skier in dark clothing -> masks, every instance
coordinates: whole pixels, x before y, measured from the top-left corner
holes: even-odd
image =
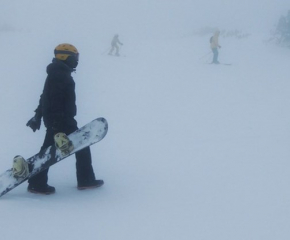
[[[47,77],[44,86],[43,92],[40,97],[39,104],[35,112],[35,116],[29,120],[27,124],[34,132],[40,128],[42,117],[46,128],[46,135],[42,146],[40,152],[43,151],[48,147],[54,144],[54,135],[57,133],[62,132],[68,135],[78,129],[76,120],[73,118],[76,116],[77,110],[75,102],[76,98],[75,91],[75,83],[71,75],[77,66],[79,58],[79,54],[76,48],[72,45],[64,43],[57,46],[54,51],[55,57],[47,67]],[[104,184],[103,180],[96,180],[93,169],[90,150],[89,146],[75,154],[76,158],[76,170],[78,189],[95,188]],[[28,191],[35,193],[50,194],[55,192],[55,188],[47,184],[48,178],[48,169],[47,169],[29,179]]]

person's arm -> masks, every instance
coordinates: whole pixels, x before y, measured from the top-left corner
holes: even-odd
[[[39,104],[35,111],[35,115],[27,122],[26,126],[30,127],[33,131],[34,133],[37,130],[39,130],[41,125],[42,111],[41,104],[42,98],[42,94],[40,97]]]

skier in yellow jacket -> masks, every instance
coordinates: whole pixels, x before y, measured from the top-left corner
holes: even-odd
[[[212,64],[219,64],[218,57],[218,48],[222,48],[221,47],[219,44],[219,39],[220,31],[216,31],[212,37],[211,36],[210,42],[210,46],[212,50],[213,54],[213,57]]]

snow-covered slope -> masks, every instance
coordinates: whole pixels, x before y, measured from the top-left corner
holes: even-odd
[[[96,176],[105,180],[105,186],[91,191],[77,191],[76,185],[74,156],[50,168],[48,183],[56,187],[56,194],[48,196],[34,195],[26,192],[26,182],[1,198],[0,238],[4,240],[19,238],[48,240],[52,239],[89,240],[99,239],[182,240],[202,239],[229,240],[261,239],[266,240],[288,240],[290,236],[289,223],[290,116],[288,108],[290,104],[289,50],[263,44],[264,36],[254,33],[246,39],[221,38],[220,61],[231,65],[210,65],[209,35],[203,37],[187,34],[159,34],[153,23],[138,35],[130,32],[130,20],[135,31],[135,20],[141,22],[136,11],[126,11],[132,19],[122,20],[128,25],[118,28],[118,14],[105,15],[110,9],[110,4],[99,3],[105,11],[95,5],[89,10],[89,2],[66,8],[65,28],[58,27],[62,22],[56,20],[67,1],[62,1],[54,12],[39,13],[43,9],[38,2],[29,10],[22,5],[27,18],[33,18],[33,11],[41,21],[43,15],[46,24],[22,25],[14,19],[12,31],[1,31],[0,77],[2,85],[0,89],[1,131],[1,155],[0,168],[2,172],[11,166],[13,157],[18,154],[29,157],[37,152],[42,144],[45,133],[44,127],[35,133],[25,126],[37,105],[46,75],[46,65],[52,60],[54,47],[61,42],[70,42],[80,50],[80,62],[74,78],[76,82],[78,113],[77,120],[80,126],[97,117],[105,117],[109,123],[109,132],[105,139],[91,148]],[[121,49],[122,58],[110,57],[106,55],[112,37],[117,31],[124,45]],[[7,3],[16,16],[22,16],[19,3]],[[73,17],[83,23],[87,17],[89,25],[76,24],[77,32],[68,22]],[[155,9],[152,1],[139,5],[150,9]],[[112,11],[116,13],[118,8],[125,9],[123,5],[116,3]],[[82,10],[87,9],[87,15],[76,11],[77,6]],[[49,9],[55,6],[51,2],[44,5]],[[108,29],[101,31],[107,22]]]

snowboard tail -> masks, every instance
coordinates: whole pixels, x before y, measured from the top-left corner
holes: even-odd
[[[56,144],[55,144],[42,151],[31,157],[25,160],[20,156],[18,155],[14,158],[13,163],[13,168],[9,169],[0,175],[0,197],[4,195],[19,185],[40,172],[46,169],[60,161],[75,153],[100,141],[106,136],[108,129],[108,124],[105,118],[97,118],[74,132],[67,136],[56,136],[62,140],[56,139]],[[64,139],[67,137],[66,141]]]

